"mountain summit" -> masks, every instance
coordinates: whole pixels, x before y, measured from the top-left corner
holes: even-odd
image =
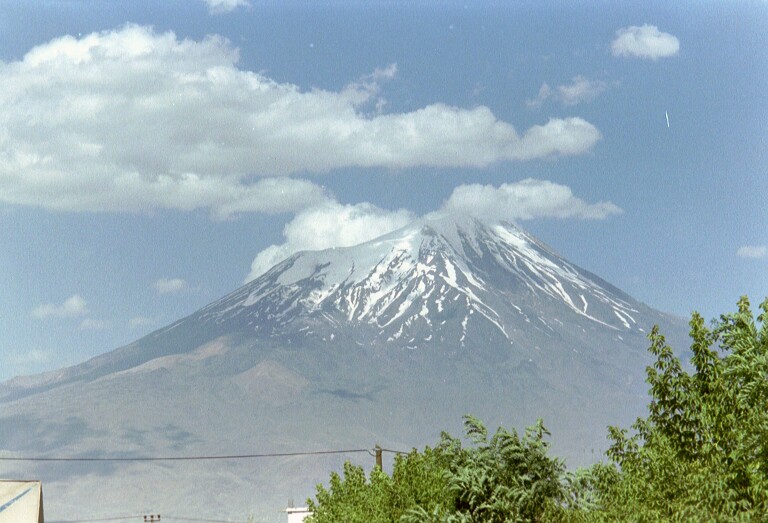
[[[404,450],[434,443],[443,429],[460,434],[461,416],[470,412],[492,424],[521,428],[542,417],[553,433],[554,451],[576,465],[599,459],[608,424],[629,424],[645,405],[646,333],[657,323],[668,335],[683,337],[683,323],[642,304],[596,276],[566,261],[543,243],[511,223],[491,222],[462,215],[434,215],[362,245],[294,254],[258,278],[186,318],[130,344],[76,366],[39,376],[16,379],[0,385],[0,441],[11,456],[44,451],[52,455],[173,455],[283,453],[383,445]],[[55,469],[60,482],[47,487],[50,511],[57,507],[56,493],[70,500],[106,499],[110,506],[123,506],[114,492],[126,491],[171,515],[193,498],[200,508],[218,506],[216,514],[242,518],[243,510],[275,511],[290,495],[302,500],[341,461],[354,455],[301,461],[285,458],[258,467],[201,465],[170,477],[148,464]],[[139,473],[159,487],[137,492],[128,480]],[[226,503],[216,489],[199,488],[201,484],[219,484],[229,480],[231,495]],[[65,503],[58,505],[62,517],[70,514]],[[255,502],[249,493],[258,487],[261,497]]]
[[[643,332],[648,322],[637,324],[650,310],[593,275],[565,261],[538,240],[510,223],[487,223],[471,217],[452,215],[423,219],[390,234],[355,247],[296,254],[241,289],[201,310],[195,321],[206,323],[244,322],[261,336],[293,336],[316,337],[318,333],[309,326],[325,323],[322,335],[337,329],[360,343],[411,349],[445,343],[462,347],[490,343],[526,349],[527,329],[540,330],[545,335],[564,330],[556,325],[564,320],[578,323],[582,330],[598,327],[614,333]]]

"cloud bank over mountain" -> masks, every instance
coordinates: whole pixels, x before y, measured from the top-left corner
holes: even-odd
[[[404,169],[420,167],[479,168],[495,163],[584,154],[602,138],[596,126],[579,117],[554,118],[520,132],[484,106],[462,108],[436,102],[408,112],[386,113],[380,85],[396,76],[394,63],[334,91],[318,89],[305,90],[238,67],[238,50],[223,37],[209,36],[201,40],[180,39],[172,32],[160,33],[143,26],[129,25],[117,30],[58,38],[31,49],[20,61],[0,62],[0,103],[5,109],[0,117],[0,202],[66,211],[142,212],[155,209],[194,210],[202,207],[221,219],[242,212],[293,212],[325,200],[327,196],[316,183],[295,177],[347,168],[377,168]],[[210,7],[241,4],[221,1]]]
[[[327,248],[352,246],[383,235],[406,225],[415,219],[415,215],[407,210],[388,211],[367,203],[352,205],[344,205],[330,201],[323,205],[300,212],[286,225],[283,231],[285,242],[279,245],[271,245],[257,254],[251,266],[251,270],[245,281],[249,281],[261,275],[278,262],[301,250],[318,250]]]
[[[456,187],[451,195],[433,215],[449,213],[466,214],[486,219],[512,222],[542,218],[577,219],[604,219],[623,212],[621,208],[611,202],[599,202],[591,204],[575,196],[569,187],[545,180],[526,179],[519,182],[502,184],[498,188],[491,185],[469,184]],[[388,211],[367,203],[352,205],[341,205],[333,200],[322,205],[299,212],[285,227],[283,233],[286,242],[279,245],[271,245],[257,254],[251,266],[251,270],[245,281],[251,281],[280,261],[299,251],[351,246],[373,239],[404,226],[415,219],[415,215],[404,209]]]

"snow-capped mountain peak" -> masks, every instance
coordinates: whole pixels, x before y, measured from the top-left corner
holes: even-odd
[[[259,334],[274,337],[302,331],[308,336],[334,329],[343,331],[354,339],[370,340],[370,331],[374,330],[376,343],[393,343],[413,349],[454,336],[464,344],[490,340],[512,344],[524,342],[517,332],[521,323],[536,322],[537,328],[554,332],[547,319],[554,313],[560,322],[575,321],[596,324],[617,332],[644,331],[636,317],[643,306],[593,275],[569,263],[535,238],[511,223],[485,221],[465,215],[433,215],[417,221],[403,228],[358,246],[297,253],[236,292],[203,309],[200,314],[203,321],[217,323],[236,315]],[[321,318],[325,328],[317,326]]]

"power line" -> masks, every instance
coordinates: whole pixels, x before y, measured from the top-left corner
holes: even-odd
[[[122,516],[86,519],[64,520],[56,520],[56,523],[104,523],[118,521],[132,520],[141,521],[142,515],[135,515],[133,516]],[[174,516],[162,515],[162,520],[177,521],[183,521],[199,523],[248,523],[243,521],[229,519],[227,520],[198,518],[178,516]]]
[[[395,454],[400,455],[405,455],[409,454],[409,452],[403,451],[394,450],[390,449],[381,448],[381,451]]]
[[[136,520],[140,520],[141,515],[135,515],[133,516],[120,516],[99,518],[87,519],[63,520],[56,520],[56,523],[92,523],[111,522],[115,521]]]
[[[64,520],[56,520],[56,523],[104,523],[118,521],[132,520],[141,521],[142,515],[135,515],[133,516],[122,516],[86,519]],[[162,520],[177,521],[182,521],[200,523],[248,523],[243,521],[228,519],[229,520],[199,518],[179,516],[170,516],[163,514],[162,516]]]
[[[373,455],[372,451],[386,452],[399,455],[408,454],[407,452],[382,448],[377,446],[373,449],[357,449],[272,453],[229,455],[182,456],[168,457],[114,457],[110,458],[96,457],[0,457],[0,461],[66,462],[101,462],[130,461],[134,462],[143,461],[188,461],[211,460],[250,459],[279,457],[310,456],[355,453],[364,452]],[[141,515],[120,516],[86,519],[64,520],[57,520],[57,523],[103,523],[132,520],[140,521]],[[171,521],[185,521],[199,523],[239,523],[232,520],[221,520],[172,516],[164,515],[165,519]]]
[[[242,523],[237,521],[233,520],[224,520],[208,519],[194,518],[175,516],[177,517],[163,515],[163,520],[180,521],[195,522],[210,523]],[[242,522],[243,523],[247,522]]]
[[[358,453],[367,453],[373,455],[372,451],[386,452],[401,455],[408,452],[382,448],[377,446],[373,449],[352,449],[294,452],[224,455],[181,456],[165,457],[0,457],[0,461],[55,462],[145,462],[168,461],[192,461],[215,460],[250,459],[267,458],[313,456]],[[119,516],[99,518],[66,520],[58,520],[57,523],[104,523],[131,520],[140,520],[140,515],[132,516]],[[165,515],[165,519],[173,521],[184,521],[204,523],[238,523],[231,520],[220,520],[170,516]]]
[[[263,458],[309,456],[340,454],[360,453],[364,452],[369,453],[372,449],[346,449],[344,450],[333,450],[277,453],[244,454],[232,455],[175,456],[155,457],[0,457],[0,461],[20,461],[43,462],[136,462],[159,461],[192,461],[215,460],[254,459]],[[398,452],[388,450],[386,452]]]

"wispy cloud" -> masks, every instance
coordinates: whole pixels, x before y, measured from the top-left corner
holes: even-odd
[[[129,319],[129,325],[132,327],[143,327],[156,325],[158,323],[155,319],[142,316],[137,316]]]
[[[737,256],[743,258],[756,258],[754,259],[764,258],[768,257],[768,246],[764,245],[747,245],[739,248],[736,253]]]
[[[87,303],[81,296],[75,294],[60,304],[48,303],[35,308],[32,312],[32,316],[39,319],[54,318],[70,318],[86,316],[88,313]]]
[[[20,367],[24,368],[40,364],[51,362],[51,350],[31,349],[21,352],[11,353],[8,357],[8,362],[15,367]]]
[[[158,33],[147,27],[129,25],[117,30],[56,39],[30,50],[21,61],[0,63],[0,123],[5,137],[0,143],[0,201],[67,211],[141,212],[153,209],[207,209],[219,219],[243,212],[293,212],[325,202],[329,197],[319,185],[293,176],[356,167],[364,176],[365,168],[463,167],[482,168],[492,163],[584,154],[602,138],[596,126],[580,118],[553,119],[519,133],[511,124],[498,119],[488,107],[459,108],[437,102],[410,112],[386,113],[381,86],[396,77],[396,66],[385,66],[337,91],[305,90],[238,67],[238,51],[227,40],[213,35],[198,41],[177,38],[173,33]]]
[[[566,106],[573,106],[585,102],[590,102],[607,89],[607,83],[599,80],[590,80],[584,76],[578,75],[573,78],[570,84],[562,85],[552,88],[545,82],[539,90],[537,97],[526,101],[527,106],[533,108],[538,108],[545,102],[550,99],[554,100],[561,103]]]
[[[679,52],[680,46],[679,40],[671,34],[662,32],[655,25],[647,25],[640,26],[632,26],[620,29],[616,33],[616,39],[610,44],[613,56],[642,58],[655,60],[661,58],[674,56]]]
[[[153,283],[153,287],[160,295],[175,294],[189,290],[189,285],[185,280],[180,278],[174,278],[170,279],[159,279]]]
[[[232,12],[239,7],[246,7],[250,5],[249,0],[202,0],[208,5],[209,13],[212,14],[220,14]]]
[[[104,330],[108,329],[110,325],[107,321],[89,318],[86,318],[81,321],[80,326],[79,325],[80,330],[92,330],[90,331]]]

